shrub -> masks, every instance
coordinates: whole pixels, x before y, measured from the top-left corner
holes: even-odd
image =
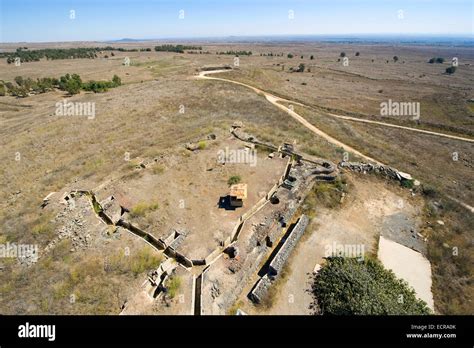
[[[414,180],[402,180],[401,182],[401,186],[406,188],[411,189],[414,187]]]
[[[437,193],[435,188],[431,186],[427,185],[423,185],[422,191],[425,196],[430,197],[436,197]]]
[[[82,85],[80,81],[71,79],[66,82],[65,89],[70,95],[73,95],[79,93],[81,89]]]
[[[227,183],[229,186],[240,183],[241,179],[241,177],[237,175],[233,175],[235,176],[231,176],[228,180]]]
[[[290,59],[294,57],[294,55],[290,53],[287,55],[287,58],[291,58]]]
[[[157,210],[159,206],[158,203],[154,202],[146,203],[148,202],[141,202],[132,207],[130,211],[130,215],[133,217],[138,217],[146,215],[148,212]]]
[[[438,57],[433,57],[435,58],[431,58],[428,62],[431,64],[437,63],[441,64],[444,63],[444,58]]]
[[[341,56],[342,58],[346,56],[346,53],[345,52],[341,52],[340,54],[340,58]]]
[[[49,235],[53,230],[51,226],[48,221],[43,221],[33,227],[32,232],[33,235]]]
[[[202,140],[203,141],[199,141],[198,144],[198,148],[201,150],[205,149],[207,146],[207,145],[206,141]]]
[[[161,262],[161,256],[157,255],[148,247],[144,247],[144,248],[140,250],[136,255],[132,255],[131,264],[131,269],[132,273],[136,276],[144,272],[158,267]]]
[[[404,281],[396,278],[393,272],[385,269],[380,262],[374,259],[366,259],[360,262],[356,258],[328,257],[326,263],[315,278],[312,291],[322,314],[337,315],[413,315],[432,314],[424,301],[417,299],[414,290]]]
[[[456,67],[452,66],[447,68],[446,69],[446,73],[448,74],[452,74],[456,71]]]
[[[122,84],[121,81],[120,77],[119,77],[116,75],[114,75],[112,79],[112,84],[113,82],[114,87],[120,86]]]
[[[178,276],[174,276],[170,278],[167,284],[167,294],[168,294],[170,298],[174,298],[178,292],[181,286],[181,280]]]

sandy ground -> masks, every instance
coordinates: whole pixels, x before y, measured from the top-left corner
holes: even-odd
[[[433,296],[431,290],[432,283],[431,274],[431,267],[430,263],[422,254],[402,245],[381,236],[379,242],[379,246],[378,257],[385,267],[393,271],[398,278],[401,278],[407,281],[409,285],[413,287],[418,297],[427,303],[430,309],[434,310],[434,305]]]
[[[164,169],[160,174],[154,174],[152,168],[136,179],[115,183],[111,189],[101,193],[103,197],[113,194],[119,196],[122,201],[129,202],[132,207],[141,202],[158,202],[159,208],[142,218],[125,217],[159,238],[165,238],[177,230],[188,234],[178,249],[192,260],[205,258],[229,236],[239,218],[248,208],[253,206],[278,180],[283,172],[287,160],[276,157],[272,159],[268,158],[267,154],[256,151],[257,161],[254,166],[250,163],[226,163],[225,165],[218,163],[219,151],[245,151],[244,143],[222,132],[214,142],[207,141],[208,147],[195,153],[188,151],[187,156],[181,156],[156,164]],[[228,194],[230,188],[226,181],[233,175],[241,176],[242,183],[248,184],[248,195],[243,207],[235,209],[224,208],[219,205],[220,199]]]

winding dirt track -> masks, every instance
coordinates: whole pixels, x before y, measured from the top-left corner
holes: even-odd
[[[271,103],[291,116],[296,120],[302,124],[308,129],[317,135],[325,139],[329,142],[344,149],[345,151],[350,152],[370,162],[382,165],[386,165],[381,162],[362,153],[352,147],[337,140],[313,125],[297,113],[283,105],[279,102],[286,102],[310,108],[310,106],[297,102],[279,97],[255,87],[244,83],[228,79],[216,77],[211,77],[206,75],[227,72],[230,70],[223,69],[221,70],[202,71],[194,78],[201,79],[214,80],[226,82],[243,86],[252,90],[258,94],[262,95]],[[345,120],[379,125],[406,130],[436,136],[474,143],[474,139],[467,138],[448,134],[425,130],[376,121],[375,121],[328,113],[330,116]],[[474,213],[474,207],[471,206],[449,195],[448,197],[473,213]]]

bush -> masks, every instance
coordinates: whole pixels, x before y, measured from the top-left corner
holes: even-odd
[[[131,217],[136,217],[145,216],[148,212],[157,210],[159,206],[158,203],[154,202],[146,203],[148,202],[141,202],[131,208],[130,213]]]
[[[302,63],[301,62],[296,70],[296,72],[304,72],[305,68],[305,64]]]
[[[456,71],[456,67],[452,66],[447,68],[446,69],[446,73],[448,74],[452,74]]]
[[[431,64],[437,63],[441,64],[444,63],[444,58],[438,57],[433,57],[435,58],[431,58],[428,62]]]
[[[335,315],[413,315],[432,314],[424,301],[417,299],[414,290],[404,281],[396,278],[392,271],[386,270],[379,261],[372,259],[366,259],[360,262],[356,258],[328,257],[326,263],[315,278],[312,291],[322,314]]]
[[[75,74],[73,74],[71,79],[68,80],[65,85],[65,90],[71,95],[73,95],[79,93],[82,87],[82,82],[79,76]]]
[[[346,53],[345,52],[341,52],[340,54],[340,58],[341,56],[342,58],[346,56]]]
[[[207,145],[206,141],[202,140],[203,141],[199,141],[198,144],[198,148],[201,150],[205,149],[207,146]]]
[[[116,75],[114,75],[112,79],[112,84],[113,82],[114,87],[120,86],[122,84],[121,81],[120,77],[119,77]]]
[[[294,55],[290,53],[287,55],[287,59],[288,58],[290,59],[294,57]]]
[[[169,279],[169,280],[166,287],[167,289],[167,294],[168,294],[170,298],[174,298],[177,294],[181,286],[181,280],[179,277],[175,276],[174,276]]]
[[[228,180],[227,183],[229,186],[240,183],[241,179],[241,177],[237,175],[233,175],[235,176],[231,176]]]
[[[49,236],[53,231],[52,227],[49,222],[50,221],[43,221],[34,226],[32,230],[32,234],[36,236],[41,235],[47,235],[49,238]]]
[[[432,197],[432,198],[437,196],[437,193],[435,188],[431,186],[427,185],[423,185],[422,191],[424,195],[428,197]]]
[[[161,258],[158,254],[157,256],[149,247],[145,247],[140,250],[137,254],[132,256],[131,263],[131,269],[132,273],[136,276],[146,271],[157,268],[161,262]]]
[[[401,182],[401,186],[405,188],[412,189],[414,186],[414,180],[402,180]]]

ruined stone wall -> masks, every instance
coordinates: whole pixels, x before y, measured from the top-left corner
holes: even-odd
[[[305,215],[302,215],[292,230],[290,234],[280,249],[271,262],[269,266],[269,273],[273,276],[279,275],[286,261],[299,240],[303,234],[309,222],[309,218]]]
[[[302,215],[275,256],[270,263],[268,273],[259,279],[249,295],[249,298],[256,303],[260,303],[266,295],[270,287],[281,272],[285,263],[299,240],[303,234],[309,222],[309,218],[305,215]]]
[[[382,165],[366,163],[354,162],[343,162],[340,162],[338,166],[341,168],[349,170],[356,172],[365,173],[374,173],[389,177],[391,179],[401,181],[408,180],[412,180],[411,176],[396,169],[391,167]]]

